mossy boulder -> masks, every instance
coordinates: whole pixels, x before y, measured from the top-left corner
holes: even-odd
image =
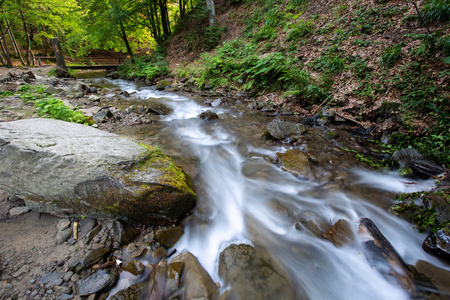
[[[190,177],[158,149],[147,145],[140,144],[130,139],[83,125],[48,119],[30,119],[0,123],[0,188],[25,200],[28,207],[33,210],[59,215],[124,216],[141,223],[151,224],[172,223],[181,218],[195,206],[196,198]]]

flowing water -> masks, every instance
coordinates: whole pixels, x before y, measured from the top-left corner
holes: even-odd
[[[265,249],[289,277],[294,289],[311,299],[409,299],[408,293],[394,280],[389,279],[371,266],[364,254],[362,245],[363,239],[357,232],[360,218],[364,217],[371,218],[407,264],[413,265],[419,260],[425,260],[444,269],[449,269],[438,260],[425,253],[420,246],[426,235],[416,232],[409,223],[387,212],[393,193],[427,190],[433,186],[433,181],[407,182],[394,172],[380,173],[361,168],[348,154],[344,153],[323,137],[323,128],[309,128],[303,139],[296,143],[294,147],[306,151],[317,158],[318,170],[315,176],[309,179],[297,177],[275,165],[276,152],[285,152],[293,147],[289,144],[272,144],[260,138],[271,119],[240,104],[227,107],[213,108],[191,98],[170,93],[159,92],[148,88],[138,88],[134,83],[118,80],[113,83],[130,93],[135,92],[127,103],[143,104],[147,101],[159,101],[173,108],[173,113],[162,118],[157,124],[140,126],[120,133],[151,144],[160,146],[165,153],[181,160],[194,179],[199,198],[197,208],[184,222],[185,234],[175,246],[179,252],[184,250],[192,252],[216,281],[221,282],[218,273],[219,254],[229,245],[235,243],[245,243]],[[309,232],[296,230],[295,224],[305,213],[332,225],[340,219],[349,220],[357,240],[354,244],[338,248],[332,243]],[[219,116],[221,120],[207,121],[198,118],[199,113],[213,109]],[[357,138],[342,133],[345,139],[357,144]]]

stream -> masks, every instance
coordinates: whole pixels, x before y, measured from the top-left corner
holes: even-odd
[[[218,274],[220,253],[231,244],[248,244],[265,250],[290,281],[289,285],[296,298],[300,294],[309,299],[410,299],[409,293],[394,280],[388,278],[371,266],[363,252],[363,238],[358,233],[358,224],[362,217],[371,219],[408,265],[415,265],[418,260],[424,260],[449,271],[448,266],[422,250],[421,245],[426,236],[414,230],[412,225],[388,212],[394,193],[428,190],[434,186],[433,180],[407,182],[395,172],[377,172],[363,168],[352,156],[335,147],[329,139],[324,138],[325,127],[310,127],[300,140],[293,144],[269,142],[260,138],[267,124],[273,119],[256,110],[248,109],[245,103],[213,107],[204,104],[202,100],[173,93],[161,92],[123,80],[109,81],[132,95],[121,104],[141,106],[150,101],[160,102],[172,108],[173,112],[154,124],[124,129],[117,133],[153,145],[158,145],[165,153],[179,161],[194,180],[196,191],[199,197],[197,206],[191,215],[183,221],[185,233],[175,246],[178,252],[189,251],[194,254],[216,282],[221,282],[221,292],[228,288]],[[306,216],[310,216],[331,226],[340,219],[349,220],[356,242],[338,248],[333,243],[306,230],[296,230],[296,223]],[[314,177],[306,178],[292,175],[276,164],[276,153],[283,153],[293,148],[305,151],[317,159]],[[220,120],[206,121],[198,118],[198,114],[211,109],[220,116]],[[344,131],[338,133],[343,139],[358,145],[358,138]],[[242,295],[240,299],[249,299]]]

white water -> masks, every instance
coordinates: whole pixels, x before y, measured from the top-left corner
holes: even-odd
[[[366,216],[373,221],[406,262],[413,265],[419,260],[426,260],[442,268],[449,268],[421,250],[421,244],[425,236],[416,232],[409,223],[392,215],[370,202],[342,189],[334,189],[318,192],[320,188],[318,183],[295,177],[261,157],[268,156],[274,158],[276,152],[286,151],[278,146],[268,147],[250,142],[236,135],[232,127],[223,121],[208,123],[196,117],[202,112],[212,108],[201,105],[186,97],[150,90],[141,90],[132,97],[159,99],[174,109],[172,114],[163,118],[167,125],[166,139],[177,140],[177,152],[199,158],[199,173],[196,180],[201,189],[196,210],[185,228],[186,233],[174,248],[192,252],[212,276],[215,281],[221,281],[217,274],[219,253],[231,243],[257,244],[267,249],[273,257],[288,273],[296,286],[303,289],[310,299],[396,299],[409,299],[408,295],[399,285],[388,280],[370,266],[365,257],[360,242],[353,246],[338,248],[328,241],[295,229],[295,217],[305,211],[314,213],[333,224],[340,219],[346,219],[352,224],[356,237],[359,219]],[[431,189],[433,181],[407,183],[395,173],[378,173],[356,168],[353,172],[357,179],[351,184],[369,187],[372,194],[366,198],[382,197],[383,191],[398,192],[409,192]],[[130,92],[136,91],[133,83],[117,81],[121,88]],[[231,114],[232,118],[239,118],[239,114],[220,109],[219,114]],[[243,142],[250,143],[242,147]]]

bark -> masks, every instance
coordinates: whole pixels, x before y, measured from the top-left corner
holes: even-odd
[[[25,66],[25,63],[23,59],[14,37],[14,35],[11,29],[11,26],[8,20],[8,19],[5,18],[5,20],[7,27],[7,32],[10,38],[11,43],[15,52],[23,66]],[[3,8],[2,6],[2,10],[5,15],[5,12]]]
[[[206,0],[207,8],[208,9],[209,21],[210,26],[212,26],[218,21],[216,20],[215,7],[214,0]]]
[[[127,51],[127,53],[131,56],[129,57],[133,59],[133,52],[129,43],[126,32],[125,28],[123,24],[124,23],[120,23],[120,35],[125,44]]]
[[[10,55],[5,38],[4,30],[3,29],[3,25],[1,21],[0,24],[0,29],[1,39],[0,43],[2,50],[3,53],[5,57],[5,62],[2,62],[4,65],[8,67],[12,67],[12,64]]]
[[[19,9],[20,17],[22,21],[24,32],[26,34],[27,46],[26,53],[26,57],[27,65],[34,65],[35,63],[34,55],[31,49],[31,41],[30,32],[26,23],[23,12],[21,6],[20,0],[17,0],[17,4],[19,5]]]
[[[179,4],[180,18],[183,18],[185,16],[186,12],[186,5],[185,0],[179,0]]]
[[[52,38],[50,41],[53,47],[54,52],[56,57],[57,65],[57,66],[62,68],[65,70],[67,69],[66,66],[63,54],[61,48],[58,38]]]

